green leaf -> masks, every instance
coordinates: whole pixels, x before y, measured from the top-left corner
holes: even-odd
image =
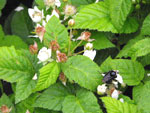
[[[78,55],[80,56],[74,56],[68,59],[67,63],[66,63],[62,66],[63,70],[63,71],[68,79],[71,80],[73,80],[81,86],[88,89],[95,91],[98,85],[101,84],[102,77],[99,72],[100,71],[98,65],[91,60],[87,57],[86,56],[82,56]]]
[[[143,35],[150,35],[150,28],[149,30],[150,26],[150,20],[149,22],[150,18],[150,13],[145,19],[143,23],[143,25],[141,31]]]
[[[137,106],[133,104],[129,104],[125,102],[126,103],[123,103],[118,100],[114,99],[110,97],[103,97],[101,98],[105,105],[107,112],[108,113],[140,113],[137,108]]]
[[[40,74],[37,85],[36,84],[36,89],[34,90],[38,91],[48,88],[49,86],[55,83],[58,77],[60,72],[60,68],[58,63],[54,61],[55,62],[52,62],[48,64],[40,69]]]
[[[8,108],[12,108],[11,112],[9,113],[15,113],[15,109],[13,104],[12,103],[12,102],[6,94],[3,94],[0,99],[0,108],[2,105],[6,105]],[[1,109],[0,111],[1,113]]]
[[[16,88],[15,103],[18,103],[23,100],[29,97],[29,95],[31,95],[34,88],[35,88],[36,82],[35,80],[32,80],[33,76],[29,76],[22,78],[17,84]]]
[[[95,0],[68,0],[71,4],[77,7],[80,7],[82,5],[87,5],[95,2]]]
[[[149,42],[150,44],[150,38],[146,38],[146,39],[141,40],[137,42],[136,41],[136,45],[135,43],[128,52],[129,56],[131,56],[133,58],[138,58],[136,57],[144,56],[150,53],[150,47]]]
[[[3,9],[6,3],[6,0],[0,0],[0,10]]]
[[[44,40],[46,45],[48,45],[50,41],[55,40],[57,40],[59,44],[61,49],[64,49],[68,44],[68,34],[67,30],[64,25],[61,24],[59,19],[55,16],[53,16],[48,22],[46,25],[46,32],[44,36],[45,39]]]
[[[133,39],[129,40],[129,41],[120,52],[117,56],[117,58],[126,57],[126,58],[129,57],[128,53],[133,45],[134,45],[139,41],[145,38],[141,35],[140,35],[138,36]]]
[[[17,82],[17,81],[25,76],[31,76],[36,73],[35,72],[32,62],[30,62],[30,61],[27,57],[23,56],[17,51],[16,51],[14,47],[0,47],[0,79],[7,80],[5,81],[12,82]]]
[[[39,8],[43,9],[44,8],[46,7],[44,1],[45,0],[36,0],[34,1],[38,4]]]
[[[115,47],[115,45],[111,43],[103,33],[99,32],[92,32],[92,34],[91,39],[95,39],[95,41],[93,41],[94,48],[98,50],[109,48]]]
[[[110,6],[109,8],[110,12],[110,15],[112,23],[119,32],[122,28],[124,24],[131,9],[132,4],[131,0],[107,0],[110,2],[108,2]]]
[[[52,111],[40,108],[35,108],[35,113],[60,113],[62,112]]]
[[[27,38],[29,38],[27,37],[31,34],[30,33],[33,29],[32,30],[33,26],[32,22],[28,14],[28,10],[25,6],[24,8],[25,9],[15,13],[12,18],[11,23],[11,30],[13,34],[18,36],[24,39]]]
[[[70,93],[65,86],[64,87],[61,83],[57,83],[51,86],[41,94],[41,95],[36,101],[34,105],[35,107],[46,108],[46,109],[60,111],[62,108],[62,102],[63,102],[65,97],[70,94]]]
[[[140,110],[144,110],[143,111],[142,113],[149,113],[150,109],[149,105],[150,106],[149,100],[150,102],[150,94],[149,96],[150,92],[150,82],[149,81],[144,84],[141,84],[133,88],[133,98],[137,105]]]
[[[86,6],[82,9],[80,11],[77,15],[75,19],[76,23],[74,28],[81,29],[86,29],[102,31],[107,32],[112,31],[110,32],[116,33],[130,33],[134,32],[138,29],[138,25],[137,21],[133,18],[127,18],[127,20],[126,20],[124,25],[120,31],[121,32],[118,32],[114,26],[111,21],[109,8],[110,6],[108,5],[111,5],[106,3],[102,1],[101,2],[94,4],[88,5]]]
[[[81,89],[77,91],[76,96],[70,95],[66,97],[63,103],[63,110],[62,108],[63,113],[102,113],[102,112],[97,101],[97,99],[92,92],[82,89]]]
[[[119,74],[123,77],[124,82],[128,85],[132,86],[133,85],[138,85],[144,77],[144,75],[145,71],[143,66],[139,62],[125,59],[112,59],[109,57],[108,59],[104,61],[104,62],[100,67],[101,71],[103,72],[107,72],[111,70],[119,70]]]
[[[7,37],[6,35],[2,41],[1,40],[0,46],[13,46],[17,49],[28,49],[28,45],[24,42],[23,41],[20,37],[13,35],[7,35]]]
[[[142,57],[139,57],[137,60],[144,66],[150,65],[150,59],[149,61],[150,57],[150,54],[147,55]]]
[[[31,113],[33,113],[34,108],[33,105],[34,104],[36,99],[38,95],[39,94],[32,94],[31,96],[17,104],[16,104],[15,108],[16,106],[16,113],[20,113],[21,110],[21,113],[26,113],[28,109],[30,112]]]
[[[5,35],[3,29],[1,25],[0,26],[0,42],[4,37]]]

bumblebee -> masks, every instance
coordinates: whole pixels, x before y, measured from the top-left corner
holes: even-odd
[[[117,76],[118,72],[113,70],[112,70],[108,72],[104,75],[103,81],[102,79],[103,82],[108,84],[112,83],[112,82],[116,77],[117,79]]]

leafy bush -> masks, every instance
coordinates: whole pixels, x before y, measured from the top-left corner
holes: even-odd
[[[33,4],[33,8],[28,8],[23,5],[21,5],[11,12],[3,25],[0,25],[0,77],[1,81],[0,86],[2,94],[0,101],[0,112],[5,113],[150,113],[149,101],[150,97],[149,93],[150,91],[150,71],[149,67],[150,63],[150,13],[149,0],[68,0],[35,0]],[[4,83],[11,84],[12,93],[5,93]],[[0,0],[0,14],[6,3],[6,0]]]

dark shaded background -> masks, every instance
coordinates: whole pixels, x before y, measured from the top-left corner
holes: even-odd
[[[22,4],[28,7],[32,7],[32,4],[33,0],[7,0],[7,2],[3,10],[2,11],[2,16],[0,18],[0,24],[2,24],[3,25],[5,20],[11,12],[12,11],[18,6],[21,4]]]

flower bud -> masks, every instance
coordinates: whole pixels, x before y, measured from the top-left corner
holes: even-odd
[[[77,40],[81,40],[88,41],[90,42],[96,40],[94,39],[90,39],[91,35],[91,33],[86,31],[84,32],[82,32],[80,37],[77,38]]]
[[[104,85],[99,85],[97,88],[97,94],[102,95],[104,95],[106,93],[107,89],[107,88],[106,84],[102,84]]]
[[[70,19],[68,22],[68,24],[71,28],[72,27],[75,25],[75,20],[74,19]]]
[[[68,58],[67,57],[65,53],[61,53],[60,51],[55,52],[57,53],[57,62],[66,62]]]
[[[29,47],[29,51],[33,54],[37,54],[38,50],[38,46],[36,42],[34,42],[34,45],[30,45]]]
[[[66,86],[67,79],[63,72],[61,74],[60,72],[59,80]]]
[[[10,113],[12,109],[12,108],[9,109],[6,105],[2,105],[0,109],[2,113]]]
[[[140,4],[137,4],[136,7],[137,11],[138,10],[141,8]]]
[[[41,42],[43,41],[43,39],[45,32],[46,32],[45,27],[41,26],[37,26],[39,27],[36,27],[35,31],[37,35],[38,35]]]
[[[88,43],[86,44],[84,49],[87,50],[92,50],[93,48],[93,44],[92,43]]]
[[[132,0],[132,4],[136,4],[136,0]]]
[[[54,40],[50,42],[50,48],[53,50],[51,51],[55,51],[59,50],[60,47],[56,40]]]
[[[66,5],[64,11],[65,15],[68,16],[72,16],[76,13],[76,9],[75,6],[71,5]]]
[[[30,113],[30,111],[28,110],[26,110],[26,113]]]

